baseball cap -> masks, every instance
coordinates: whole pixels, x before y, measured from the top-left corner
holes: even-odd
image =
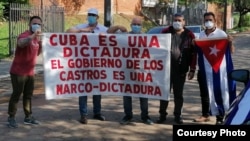
[[[93,14],[98,15],[98,10],[95,8],[91,8],[88,10],[88,14]]]

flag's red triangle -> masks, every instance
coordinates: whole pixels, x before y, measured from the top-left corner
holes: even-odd
[[[217,73],[219,69],[225,53],[227,47],[228,41],[227,39],[217,39],[213,40],[197,40],[195,41],[197,46],[201,49],[204,55],[212,67],[215,72]]]

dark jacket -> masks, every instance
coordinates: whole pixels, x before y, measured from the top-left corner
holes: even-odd
[[[173,36],[174,37],[176,33],[172,25],[168,27],[163,29],[161,33],[171,33],[172,37],[171,44],[171,67],[173,67],[173,69],[176,69],[176,67],[179,67],[181,73],[186,73],[189,71],[195,71],[196,67],[196,53],[195,48],[192,44],[192,40],[195,39],[195,36],[191,31],[184,27],[184,31],[182,32],[180,36],[181,40],[179,41],[173,40]],[[178,50],[174,50],[173,48],[173,44],[174,44],[178,45],[179,49]],[[179,54],[175,52],[178,51],[179,51],[180,56],[173,56],[177,54]],[[174,43],[174,42],[178,42],[179,43]]]

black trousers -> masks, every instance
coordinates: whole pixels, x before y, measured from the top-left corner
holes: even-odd
[[[210,108],[209,95],[207,86],[205,80],[206,82],[206,78],[205,78],[202,76],[200,71],[198,71],[197,76],[197,78],[199,85],[201,99],[202,111],[202,116],[206,117],[210,116]],[[218,121],[222,121],[224,117],[224,115],[216,115],[217,122]]]
[[[170,81],[171,83],[171,88],[173,89],[174,99],[174,116],[176,117],[180,117],[182,112],[183,104],[183,91],[184,85],[186,78],[186,74],[181,74],[177,72],[179,71],[171,71]],[[166,110],[167,110],[168,104],[169,103],[168,101],[160,100],[160,107],[159,112],[161,117],[165,117],[168,114]]]
[[[198,71],[197,75],[198,85],[199,83],[200,94],[201,100],[202,112],[202,116],[207,117],[210,115],[210,111],[209,96],[208,90],[205,80],[206,82],[206,78],[203,78],[200,71]]]

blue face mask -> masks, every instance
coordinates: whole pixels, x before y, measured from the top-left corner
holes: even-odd
[[[131,25],[132,32],[135,33],[140,33],[141,31],[141,26],[137,25]]]
[[[41,26],[37,24],[32,24],[31,27],[32,32],[34,32],[39,29],[41,28]]]
[[[95,24],[97,21],[96,16],[88,16],[88,23],[91,24]]]

